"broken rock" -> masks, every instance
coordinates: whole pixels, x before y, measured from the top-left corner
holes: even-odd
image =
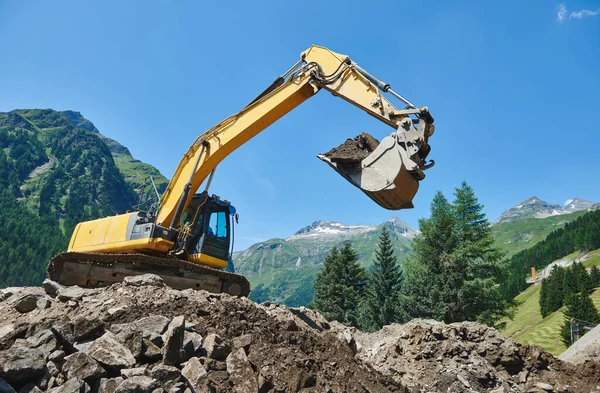
[[[22,385],[27,382],[32,381],[44,375],[46,363],[42,352],[36,349],[19,347],[14,347],[0,352],[0,377],[6,380],[11,386]]]
[[[191,332],[186,330],[184,333],[183,350],[184,348],[186,360],[192,357],[197,356],[202,344],[202,337],[199,333]]]
[[[249,392],[254,392],[258,391],[258,382],[251,365],[243,348],[240,348],[232,353],[228,356],[226,361],[228,374],[230,374],[230,378],[233,383],[235,391],[240,393]]]
[[[98,337],[102,335],[104,331],[104,322],[98,318],[76,317],[73,322],[74,330],[74,339],[77,341],[82,341]]]
[[[95,340],[90,350],[90,356],[96,360],[101,364],[110,367],[118,369],[132,367],[136,362],[134,357],[129,349],[119,342],[113,334],[107,331],[103,336]]]
[[[98,386],[98,393],[113,393],[116,389],[124,380],[122,377],[118,377],[114,378],[102,378]]]
[[[56,282],[49,279],[45,279],[42,284],[43,287],[45,292],[49,295],[55,296],[59,293],[57,292],[65,287]]]
[[[65,287],[58,290],[57,295],[58,299],[64,302],[80,300],[87,293],[84,289],[78,286],[72,286],[68,287]]]
[[[207,357],[218,360],[225,360],[230,352],[230,347],[224,343],[220,336],[216,334],[209,334],[204,341],[203,346],[206,351]]]
[[[193,393],[205,393],[209,392],[208,383],[207,372],[203,366],[200,362],[198,358],[192,357],[186,364],[181,373],[188,382],[192,389]]]
[[[144,274],[140,275],[130,276],[125,277],[123,281],[125,285],[136,286],[147,286],[164,287],[165,285],[163,279],[159,276],[155,274]]]
[[[185,329],[185,321],[183,316],[178,316],[172,320],[165,334],[165,343],[163,349],[163,363],[167,365],[176,365],[182,362],[183,357],[183,344]]]
[[[82,352],[77,352],[65,358],[66,359],[62,369],[62,371],[69,380],[75,378],[84,381],[93,386],[96,380],[106,375],[105,371],[93,358]]]
[[[87,393],[91,390],[89,386],[84,382],[76,378],[74,378],[67,381],[62,385],[52,389],[49,393]]]
[[[42,299],[45,295],[41,294],[29,294],[21,297],[16,301],[15,305],[15,309],[21,313],[26,313],[31,311],[37,308],[37,304],[38,300]]]
[[[113,393],[149,393],[156,389],[160,388],[159,382],[152,378],[145,376],[134,376],[127,379],[118,386]]]

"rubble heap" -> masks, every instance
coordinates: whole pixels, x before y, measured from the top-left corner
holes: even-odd
[[[247,299],[193,290],[174,290],[166,286],[158,276],[146,275],[126,278],[125,282],[101,289],[64,288],[47,280],[43,288],[10,288],[0,291],[0,392],[107,393],[292,392],[566,392],[589,392],[599,390],[600,370],[596,363],[590,362],[577,366],[560,361],[538,347],[516,344],[493,329],[474,323],[445,324],[432,321],[416,320],[404,325],[391,325],[376,333],[364,333],[324,319],[320,314],[306,308],[292,309],[267,303],[259,305]]]

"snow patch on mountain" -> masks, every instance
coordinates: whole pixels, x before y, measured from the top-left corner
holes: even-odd
[[[296,239],[307,238],[330,237],[350,237],[378,230],[381,225],[349,225],[338,222],[318,220],[294,233],[293,235],[285,239],[287,241]],[[394,217],[384,223],[390,230],[398,232],[402,236],[411,239],[419,232],[409,226],[397,217]]]

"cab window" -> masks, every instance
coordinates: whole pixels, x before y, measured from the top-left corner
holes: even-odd
[[[213,212],[210,216],[208,232],[209,234],[219,238],[227,238],[227,214],[224,212]]]

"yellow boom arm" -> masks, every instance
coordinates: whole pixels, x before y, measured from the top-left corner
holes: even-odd
[[[225,119],[198,137],[181,160],[167,188],[163,194],[157,214],[156,223],[164,227],[176,227],[183,211],[190,202],[195,192],[222,160],[243,144],[323,88],[351,103],[398,131],[383,140],[375,151],[357,167],[345,168],[329,161],[326,157],[320,157],[351,182],[384,207],[392,209],[412,207],[411,201],[423,176],[422,170],[427,169],[424,159],[429,151],[428,138],[433,132],[433,120],[426,107],[418,108],[394,92],[388,85],[372,76],[344,55],[336,53],[319,46],[313,46],[301,54],[301,60],[249,105],[237,113]],[[399,110],[382,95],[387,91],[408,105],[405,109]],[[409,115],[417,116],[415,121]]]

